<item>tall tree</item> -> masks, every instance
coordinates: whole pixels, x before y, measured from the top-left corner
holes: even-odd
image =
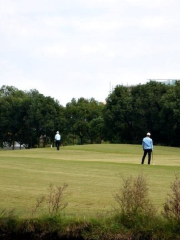
[[[161,132],[164,144],[166,145],[175,146],[180,146],[180,84],[178,81],[175,86],[171,86],[166,94],[163,96],[161,101],[163,106],[161,112],[160,111],[161,117],[161,127],[162,125]]]
[[[114,90],[108,97],[106,103],[104,113],[104,118],[106,130],[106,139],[116,143],[130,142],[133,141],[133,128],[132,115],[133,113],[132,104],[131,89],[120,85],[117,85]]]
[[[102,116],[102,110],[104,106],[103,104],[98,102],[94,99],[93,98],[89,99],[80,98],[79,100],[72,99],[72,101],[66,105],[66,121],[67,125],[66,129],[69,130],[66,132],[71,132],[74,140],[77,135],[80,141],[80,144],[82,144],[89,139],[90,139],[91,144],[97,136],[94,136],[94,135],[91,128],[92,126],[91,121]]]
[[[31,103],[30,106],[28,113],[28,120],[27,120],[30,132],[30,137],[31,141],[29,144],[33,146],[35,144],[39,144],[40,137],[43,139],[44,147],[48,136],[52,144],[54,141],[54,137],[55,133],[57,130],[62,131],[63,129],[64,122],[63,121],[64,117],[63,116],[63,111],[64,111],[63,107],[59,105],[59,103],[52,98],[50,97],[46,97],[38,92],[37,90],[31,90],[28,94]]]
[[[13,145],[13,150],[14,148],[14,142],[16,141],[20,143],[22,143],[23,135],[23,129],[25,117],[27,113],[27,109],[28,99],[25,93],[13,87],[3,86],[0,90],[0,116],[1,122],[0,120],[1,137],[2,141],[7,141],[11,144]]]
[[[134,125],[134,133],[137,137],[136,141],[140,136],[140,140],[149,130],[152,134],[155,142],[158,143],[162,142],[163,140],[161,137],[161,128],[162,130],[160,111],[161,113],[162,106],[162,102],[161,100],[163,95],[165,95],[168,90],[170,86],[160,83],[153,81],[143,85],[138,85],[133,87],[131,92],[132,96],[132,103],[133,113],[132,113]]]

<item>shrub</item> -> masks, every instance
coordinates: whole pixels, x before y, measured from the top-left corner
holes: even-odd
[[[156,211],[154,207],[148,197],[148,189],[147,185],[146,180],[143,175],[139,175],[138,177],[134,178],[132,176],[125,178],[123,176],[123,185],[119,192],[116,193],[114,197],[117,203],[118,203],[118,207],[116,210],[117,214],[116,217],[120,220],[122,224],[129,228],[136,228],[140,229],[142,227],[148,227],[148,223],[152,222],[155,216]]]
[[[176,175],[175,174],[175,178],[174,182],[172,182],[170,187],[172,191],[168,196],[166,201],[164,205],[164,210],[162,213],[165,218],[173,225],[180,226],[180,177]]]
[[[64,193],[66,189],[68,186],[67,184],[63,184],[63,186],[58,186],[54,187],[53,184],[50,184],[48,189],[48,193],[47,195],[43,195],[36,200],[36,205],[32,212],[32,216],[33,215],[40,209],[42,205],[46,205],[44,206],[47,207],[48,213],[50,216],[59,216],[62,210],[66,208],[68,204],[68,203],[63,201]]]

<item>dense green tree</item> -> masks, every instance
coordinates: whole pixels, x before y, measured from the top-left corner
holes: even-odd
[[[106,126],[107,132],[107,139],[111,141],[111,142],[140,143],[144,135],[145,137],[146,132],[150,131],[152,134],[156,143],[163,143],[163,137],[162,116],[161,112],[163,104],[161,100],[162,98],[172,86],[167,85],[153,81],[143,85],[139,85],[131,87],[117,86],[107,99],[107,103],[105,109],[104,118]]]
[[[27,118],[27,122],[29,127],[29,140],[31,140],[32,141],[28,143],[32,146],[35,144],[39,145],[39,139],[43,140],[43,145],[44,147],[47,142],[49,140],[51,144],[54,143],[54,136],[56,131],[58,130],[61,132],[63,129],[64,122],[63,121],[64,110],[62,106],[58,105],[60,104],[52,98],[50,97],[46,97],[38,92],[37,90],[31,90],[28,94],[28,95],[30,99],[30,106],[28,112]]]
[[[22,143],[23,135],[24,137],[23,130],[23,129],[25,117],[27,113],[27,107],[28,99],[25,93],[13,87],[3,86],[0,90],[0,120],[1,118],[0,124],[1,136],[2,142],[6,141],[13,145],[13,149],[14,147],[14,142],[16,141],[20,143]]]
[[[162,135],[161,130],[162,130],[161,119],[160,113],[162,108],[162,96],[164,96],[170,87],[170,86],[160,83],[154,81],[147,83],[147,84],[134,86],[131,90],[132,100],[132,106],[133,110],[132,117],[133,115],[134,135],[136,138],[137,143],[146,133],[147,132],[151,132],[153,136],[154,141],[157,143],[161,142],[163,140],[161,136]]]
[[[64,121],[64,108],[56,101],[50,97],[46,97],[38,92],[37,90],[31,90],[28,92],[24,92],[12,87],[7,86],[3,86],[0,90],[0,127],[1,147],[3,142],[8,142],[9,144],[14,146],[14,142],[25,143],[29,147],[34,147],[35,145],[39,145],[39,140],[42,139],[43,146],[47,145],[47,141],[52,144],[54,141],[54,135],[57,130],[63,131]]]
[[[103,114],[104,104],[96,101],[97,100],[93,99],[94,98],[90,99],[88,105],[87,104],[88,114],[87,118],[88,124],[88,128],[87,133],[90,139],[90,143],[92,143],[96,142],[101,143],[101,142],[103,138],[104,129],[104,125]]]
[[[27,92],[22,91],[12,86],[2,86],[0,89],[0,145],[3,146],[3,142],[8,142],[11,146],[16,141],[20,143],[25,143],[29,147],[34,147],[39,144],[41,138],[43,145],[54,143],[54,136],[57,130],[59,130],[64,144],[101,143],[102,140],[109,141],[113,143],[141,143],[142,139],[148,130],[151,132],[155,144],[160,144],[174,146],[180,146],[180,84],[178,83],[174,86],[151,81],[146,84],[128,87],[117,85],[107,98],[105,104],[98,102],[93,98],[89,99],[81,98],[77,100],[73,99],[64,107],[59,104],[59,102],[50,97],[46,97],[34,89]]]
[[[67,132],[71,133],[71,136],[73,137],[73,141],[74,143],[76,138],[76,141],[78,136],[81,145],[85,142],[89,142],[88,141],[89,138],[92,144],[97,137],[98,133],[100,134],[101,130],[99,129],[95,136],[92,130],[92,126],[91,121],[92,121],[99,118],[102,114],[102,110],[104,106],[103,104],[98,102],[94,99],[87,99],[81,98],[77,100],[73,99],[72,100],[72,101],[66,105],[66,128]]]
[[[161,131],[163,143],[166,145],[176,146],[180,146],[180,83],[177,82],[175,86],[171,86],[166,94],[162,97],[161,101],[163,106],[161,112],[160,111],[161,117]]]
[[[132,103],[131,90],[128,88],[120,85],[115,87],[114,91],[108,96],[104,111],[104,117],[106,132],[106,139],[116,143],[131,141],[133,141],[133,124],[132,120],[133,118],[132,113],[133,115]]]
[[[90,137],[91,141],[91,143],[95,142],[96,143],[101,143],[103,139],[105,134],[104,121],[103,117],[102,116],[98,116],[100,117],[97,117],[91,120],[89,124],[89,128],[88,133]]]

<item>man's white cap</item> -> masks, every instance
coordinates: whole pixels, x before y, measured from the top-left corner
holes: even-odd
[[[59,132],[60,131],[57,131],[57,135]]]
[[[148,132],[147,135],[148,136],[152,135]]]

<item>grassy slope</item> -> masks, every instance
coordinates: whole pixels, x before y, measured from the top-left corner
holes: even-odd
[[[137,145],[105,145],[95,145],[73,146],[62,147],[60,151],[56,151],[55,148],[7,151],[0,151],[0,209],[4,208],[11,209],[15,208],[16,212],[21,216],[27,216],[35,205],[37,197],[47,193],[47,188],[51,182],[56,186],[62,185],[64,183],[68,184],[67,194],[66,199],[69,204],[65,213],[81,216],[88,216],[114,209],[115,202],[113,195],[120,187],[122,180],[120,176],[127,176],[131,175],[136,176],[142,173],[146,176],[149,187],[150,198],[157,207],[161,208],[167,195],[170,191],[170,184],[174,179],[174,174],[180,170],[180,149],[168,147],[155,147],[153,159],[154,165],[147,165],[147,158],[144,165],[140,165],[142,154],[141,146]]]

